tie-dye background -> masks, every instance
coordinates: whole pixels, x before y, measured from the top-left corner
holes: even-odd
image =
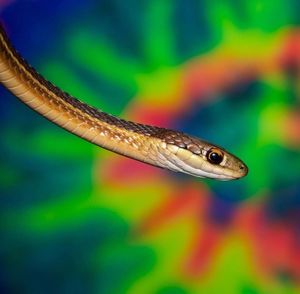
[[[90,144],[60,129],[29,109],[1,87],[0,98],[1,156],[0,175],[0,293],[78,293],[129,294],[238,293],[300,293],[300,12],[300,2],[295,0],[244,1],[184,0],[97,0],[7,1],[1,0],[1,18],[15,46],[44,76],[77,97],[108,112],[136,121],[178,129],[214,142],[227,148],[245,160],[251,172],[245,179],[229,182],[203,180],[162,170],[115,155]]]

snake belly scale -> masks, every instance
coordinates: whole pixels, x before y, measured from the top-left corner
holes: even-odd
[[[48,81],[26,62],[14,48],[9,40],[5,31],[1,25],[0,30],[0,82],[14,95],[31,108],[49,120],[72,133],[96,145],[117,153],[155,166],[200,177],[211,178],[222,180],[238,179],[246,175],[248,171],[247,166],[239,159],[222,148],[215,145],[181,132],[153,126],[145,125],[121,119],[90,106],[71,96]]]

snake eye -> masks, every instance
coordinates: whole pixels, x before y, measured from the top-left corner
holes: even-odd
[[[216,148],[211,148],[207,153],[207,155],[206,156],[208,161],[212,164],[220,164],[222,161],[224,157],[223,153],[218,149]]]

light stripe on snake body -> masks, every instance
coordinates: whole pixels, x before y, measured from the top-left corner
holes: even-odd
[[[20,56],[11,44],[2,26],[0,30],[0,81],[8,90],[31,108],[54,123],[92,143],[122,155],[156,166],[175,171],[189,174],[194,176],[226,180],[241,178],[247,174],[248,170],[246,166],[240,159],[221,148],[205,141],[188,135],[181,132],[153,126],[145,125],[121,119],[90,106],[73,97],[55,86],[38,73]]]

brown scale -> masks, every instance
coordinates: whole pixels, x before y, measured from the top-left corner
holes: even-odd
[[[162,139],[165,143],[177,146],[188,150],[197,155],[201,154],[202,153],[202,149],[197,142],[197,140],[183,133],[176,131],[165,129],[161,129],[160,132],[155,135],[155,137]]]

